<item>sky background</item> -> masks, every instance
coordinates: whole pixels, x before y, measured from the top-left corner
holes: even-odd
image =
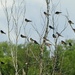
[[[25,18],[27,18],[33,21],[32,22],[32,23],[31,23],[26,26],[26,30],[25,30],[27,35],[30,37],[31,37],[39,42],[39,37],[37,33],[31,25],[32,24],[33,24],[36,29],[37,27],[38,32],[41,33],[42,31],[42,27],[44,24],[43,20],[44,19],[45,21],[46,19],[44,18],[46,18],[44,14],[43,13],[45,10],[46,12],[46,4],[45,0],[25,0],[26,8]],[[63,13],[61,15],[57,16],[55,15],[56,20],[58,18],[59,18],[57,24],[56,22],[56,26],[58,23],[58,29],[57,29],[59,33],[64,27],[65,23],[65,21],[67,21],[65,17],[62,15],[67,15],[67,10],[68,12],[69,16],[68,14],[69,19],[70,19],[75,23],[75,15],[74,17],[75,13],[75,1],[73,0],[50,0],[52,1],[50,7],[50,11],[52,11],[52,5],[54,9],[54,11],[60,11]],[[0,29],[1,29],[7,33],[7,24],[6,17],[4,13],[3,8],[0,2]],[[63,40],[66,39],[71,39],[69,38],[74,39],[75,39],[75,34],[71,28],[72,27],[68,26],[67,29],[61,34],[65,37],[61,37],[59,38],[60,40],[63,39]],[[4,35],[0,34],[0,41],[3,42],[1,41],[6,41],[8,39],[7,35]],[[6,7],[10,8],[12,3],[12,0],[7,0],[8,2],[8,6]],[[48,39],[54,40],[52,38],[52,31],[50,31],[49,34]],[[19,42],[22,43],[23,43],[24,40],[20,38],[19,37]],[[11,35],[12,40],[15,36],[14,33],[12,33],[13,37]],[[6,0],[2,0],[4,4],[4,2]],[[75,28],[75,24],[72,26]],[[22,30],[21,33],[23,33],[24,34]],[[69,25],[68,23],[66,24]],[[17,1],[19,0],[15,0]],[[58,7],[57,5],[58,3]],[[42,16],[43,18],[42,20]]]

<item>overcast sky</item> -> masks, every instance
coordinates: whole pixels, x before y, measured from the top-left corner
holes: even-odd
[[[31,19],[33,21],[33,25],[35,23],[37,28],[40,33],[41,31],[41,27],[43,26],[41,26],[43,23],[41,16],[42,13],[43,18],[45,18],[43,14],[44,11],[46,11],[46,4],[45,0],[25,0],[26,4],[25,2],[26,6],[26,16],[24,17]],[[57,11],[57,10],[62,12],[63,15],[66,15],[68,10],[69,15],[69,18],[75,23],[75,15],[74,17],[75,13],[75,7],[74,9],[75,5],[75,0],[51,0],[53,3],[53,5],[55,8],[58,2],[58,5],[56,9],[54,10]],[[7,24],[5,15],[2,7],[0,3],[0,29],[5,30],[3,31],[7,32]],[[64,39],[75,38],[75,35],[70,26],[68,26],[68,27],[62,34],[64,37],[65,35]],[[31,37],[37,40],[38,38],[39,40],[39,36],[38,35],[32,27],[28,26],[27,31],[29,27],[30,32],[28,33],[30,33],[29,37]],[[65,26],[61,26],[66,23],[64,22],[63,24],[62,22],[66,20],[61,16],[61,19],[59,20],[64,20],[59,22],[61,22],[61,25],[59,25],[59,30],[57,31],[61,32],[59,31]],[[0,41],[6,41],[7,39],[7,35],[5,36],[6,35],[1,35],[0,33],[0,39],[1,37]],[[12,1],[13,0],[7,0],[8,2],[8,6],[10,9]],[[52,38],[52,36],[48,36],[48,38]],[[74,25],[73,27],[75,28],[75,24]],[[22,41],[24,40],[19,40]],[[3,1],[5,0],[1,0]],[[61,39],[63,39],[62,37]]]

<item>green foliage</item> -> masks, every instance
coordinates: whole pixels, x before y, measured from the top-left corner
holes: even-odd
[[[58,44],[57,46],[57,50],[53,53],[55,53],[53,57],[50,57],[50,50],[47,50],[46,46],[45,48],[44,46],[44,50],[43,63],[44,61],[43,68],[43,74],[45,75],[47,74],[52,75],[54,69],[53,65],[56,63],[56,67],[55,65],[56,71],[55,69],[56,75],[59,75],[57,74],[62,73],[62,75],[75,75],[75,62],[74,64],[75,60],[75,41],[73,40],[66,40],[67,45]],[[40,55],[40,45],[30,43],[25,46],[22,44],[18,45],[17,53],[18,65],[18,71],[19,75],[22,75],[23,74],[23,70],[22,72],[23,68],[26,74],[27,72],[27,75],[32,75],[30,74],[35,75],[39,75],[39,71]],[[8,42],[1,42],[0,45],[0,67],[1,65],[0,69],[1,73],[5,75],[13,75],[15,74],[15,70],[13,65],[12,58],[10,55],[10,48],[8,44]],[[72,44],[72,46],[69,46],[68,43],[71,42]],[[15,45],[12,45],[14,49],[15,52],[15,47],[16,49]],[[56,59],[56,61],[54,60]],[[57,57],[57,60],[56,58]]]
[[[38,75],[39,74],[39,63],[40,63],[40,45],[37,44],[32,44],[32,43],[30,43],[25,46],[21,44],[21,45],[18,45],[18,65],[19,65],[19,68],[24,68],[25,71],[26,71],[27,75],[31,75],[32,74],[32,75]],[[44,66],[45,67],[45,64],[46,64],[46,66],[48,66],[47,63],[49,63],[48,59],[50,59],[50,54],[49,54],[49,51],[46,49],[46,47],[44,48],[44,56],[43,59],[44,59],[44,63],[45,63]],[[20,74],[22,72],[22,70],[20,70]],[[46,71],[46,72],[48,72]],[[47,61],[46,60],[47,60]],[[48,61],[48,62],[47,61]]]

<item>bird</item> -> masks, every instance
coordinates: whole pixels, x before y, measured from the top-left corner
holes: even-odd
[[[63,35],[59,34],[61,33],[56,32],[56,33],[58,36],[58,37]]]
[[[26,22],[33,22],[31,20],[25,19]]]
[[[39,45],[39,43],[35,40],[34,39],[34,43]]]
[[[51,35],[54,37],[52,38],[56,38],[56,35],[55,34]]]
[[[35,43],[35,44],[39,44],[37,41],[31,38],[29,39]]]
[[[55,14],[59,14],[63,12],[56,11]]]
[[[30,39],[31,41],[35,41],[31,38]]]
[[[61,39],[61,43],[65,45],[68,44],[62,40]]]
[[[44,42],[45,41],[49,41],[47,38],[43,37]]]
[[[72,28],[74,32],[75,32],[75,29],[73,28]]]
[[[69,46],[72,46],[72,43],[69,42]]]
[[[71,20],[68,20],[68,23],[71,24],[69,25],[74,24]]]
[[[27,36],[21,34],[20,36],[23,38],[27,38]]]
[[[49,27],[49,28],[54,30],[54,27],[50,26]]]
[[[5,63],[1,61],[1,64],[5,64]]]
[[[47,16],[48,16],[51,15],[46,12],[43,13]]]
[[[0,30],[0,32],[3,34],[7,34],[2,30]]]
[[[50,47],[52,45],[49,43],[45,43],[46,46]]]

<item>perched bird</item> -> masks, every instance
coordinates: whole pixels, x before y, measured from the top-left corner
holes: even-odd
[[[62,40],[61,43],[65,45],[68,44]]]
[[[49,41],[47,38],[43,37],[44,41]]]
[[[50,47],[52,45],[49,43],[45,43],[46,46]]]
[[[39,44],[35,39],[34,42],[35,44]]]
[[[27,36],[21,34],[20,36],[23,38],[27,38]]]
[[[48,16],[51,15],[45,12],[43,13],[47,16]]]
[[[71,20],[68,20],[68,23],[71,24],[69,25],[74,24]]]
[[[72,28],[74,32],[75,32],[75,29],[73,28]]]
[[[52,38],[56,38],[56,35],[55,34],[51,35],[54,37]]]
[[[26,22],[33,22],[31,20],[25,19]]]
[[[0,32],[3,34],[7,34],[2,30],[0,30]]]
[[[59,14],[63,12],[56,11],[55,14]]]
[[[31,38],[30,39],[31,41],[35,41]]]
[[[54,30],[54,27],[50,26],[49,27],[49,28]]]
[[[39,44],[37,41],[31,38],[29,39],[35,43],[35,44]]]
[[[1,61],[1,64],[3,64],[5,63]]]
[[[56,32],[56,33],[58,36],[58,37],[63,35],[59,34],[61,33]]]
[[[69,41],[69,46],[73,46],[72,45]]]

